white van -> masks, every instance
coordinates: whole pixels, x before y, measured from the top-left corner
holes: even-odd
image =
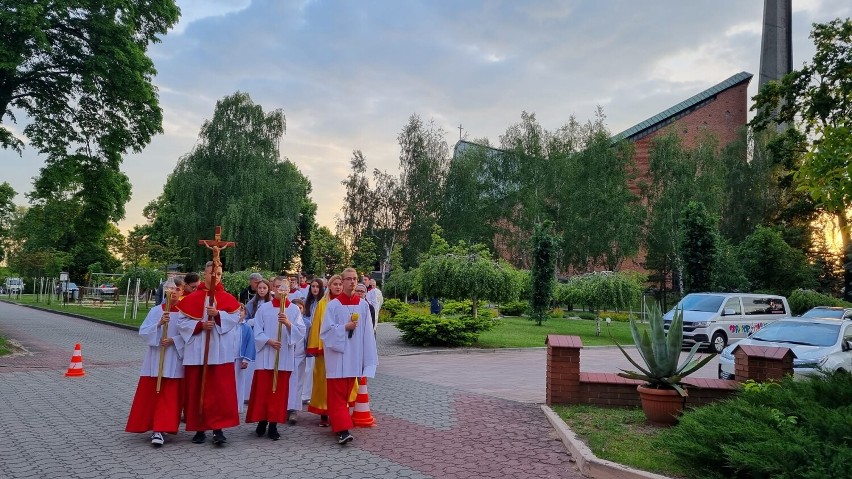
[[[667,330],[676,309],[683,309],[683,345],[690,348],[696,343],[702,343],[713,352],[720,353],[729,344],[744,338],[777,319],[791,317],[789,304],[784,296],[734,293],[693,293],[686,296],[670,311],[664,315]]]

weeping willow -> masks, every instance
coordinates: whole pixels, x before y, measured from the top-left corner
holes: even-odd
[[[191,267],[198,268],[208,259],[209,253],[197,245],[198,239],[211,238],[215,225],[221,225],[223,239],[237,242],[237,247],[223,252],[223,264],[226,270],[233,271],[251,267],[277,271],[286,268],[293,257],[298,254],[300,215],[316,208],[304,208],[309,202],[310,182],[291,161],[280,157],[279,142],[286,129],[285,115],[280,109],[265,113],[260,105],[254,104],[248,94],[238,92],[217,102],[213,118],[202,125],[197,146],[181,158],[166,183],[163,194],[148,209],[153,217],[152,239],[175,237],[179,245],[187,249]]]

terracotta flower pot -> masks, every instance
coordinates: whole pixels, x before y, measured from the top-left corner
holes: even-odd
[[[644,385],[640,385],[636,387],[639,393],[643,410],[649,423],[656,426],[661,426],[668,427],[676,424],[685,404],[686,398],[681,396],[675,389],[658,389]]]

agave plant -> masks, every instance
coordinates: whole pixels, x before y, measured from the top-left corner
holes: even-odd
[[[681,382],[683,378],[698,370],[706,364],[714,357],[715,353],[703,358],[693,359],[701,344],[697,343],[692,347],[683,363],[679,364],[683,333],[683,310],[676,310],[667,335],[664,329],[664,319],[659,307],[654,303],[645,308],[650,327],[650,335],[647,329],[640,331],[634,319],[629,319],[633,340],[645,364],[645,368],[639,364],[616,342],[618,347],[629,361],[637,368],[640,372],[623,370],[619,375],[626,378],[644,380],[651,386],[658,388],[675,389],[682,396],[686,395]]]

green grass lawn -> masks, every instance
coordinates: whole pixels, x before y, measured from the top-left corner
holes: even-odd
[[[605,345],[611,345],[615,344],[609,333],[623,346],[634,344],[633,343],[628,323],[614,321],[608,326],[602,322],[600,336],[595,336],[595,321],[591,320],[556,318],[551,318],[545,321],[539,327],[536,322],[523,317],[504,317],[499,319],[496,327],[489,331],[481,333],[475,347],[488,348],[539,347],[544,347],[546,338],[549,334],[572,335],[580,336],[584,346]]]
[[[71,303],[64,305],[54,297],[50,305],[45,302],[37,303],[35,295],[21,295],[19,300],[12,299],[13,302],[25,305],[32,305],[51,310],[66,312],[82,315],[106,321],[138,327],[142,322],[153,304],[145,305],[145,303],[140,303],[136,320],[131,319],[132,313],[131,309],[132,305],[128,304],[126,319],[124,317],[124,305],[123,300],[115,304],[109,301],[105,301],[102,306],[93,305],[88,301],[83,304]]]
[[[570,406],[553,406],[554,410],[565,422],[589,447],[597,457],[635,468],[672,477],[700,478],[691,471],[684,470],[672,465],[672,452],[655,445],[654,440],[663,429],[647,425],[644,413],[640,408],[625,409],[615,408],[606,408],[584,405],[572,405]]]
[[[7,346],[7,341],[5,337],[0,336],[0,356],[6,355],[10,353],[11,352]]]

